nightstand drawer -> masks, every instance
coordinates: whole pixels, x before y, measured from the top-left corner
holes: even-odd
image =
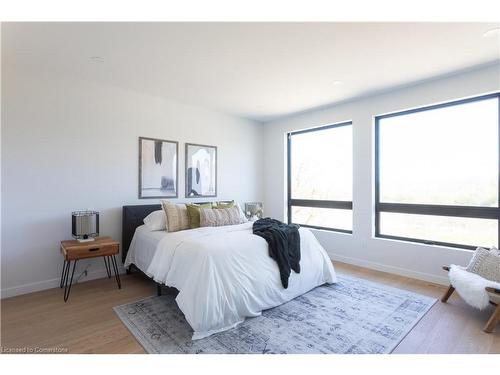
[[[111,255],[117,254],[119,251],[119,243],[112,243],[110,244],[89,244],[84,246],[80,246],[72,248],[65,248],[66,258],[69,260],[74,259],[80,259]]]

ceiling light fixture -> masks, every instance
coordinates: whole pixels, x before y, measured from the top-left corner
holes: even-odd
[[[334,86],[337,86],[343,84],[343,82],[339,80],[334,80],[333,83]]]
[[[104,58],[100,56],[92,56],[90,59],[94,62],[100,63],[104,62]]]
[[[490,37],[500,37],[500,27],[496,27],[496,28],[491,29],[487,31],[483,34],[483,37],[489,38]]]

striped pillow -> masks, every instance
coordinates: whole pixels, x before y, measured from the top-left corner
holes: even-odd
[[[230,208],[235,206],[235,204],[234,200],[230,201],[224,201],[214,202],[213,207],[214,208],[219,209]]]
[[[200,208],[200,227],[212,227],[230,225],[240,224],[241,223],[239,210],[238,207],[233,207],[229,208],[214,209]]]
[[[187,209],[185,204],[174,204],[168,201],[160,200],[161,204],[167,218],[166,223],[168,232],[174,232],[183,230],[190,229],[189,220]]]

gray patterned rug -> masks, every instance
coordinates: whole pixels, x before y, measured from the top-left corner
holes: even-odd
[[[153,296],[137,302],[115,307],[115,311],[123,322],[148,353],[192,353],[292,353],[296,354],[311,353],[390,353],[435,303],[436,299],[356,278],[341,275],[337,284],[321,286],[278,307],[264,311],[261,316],[248,319],[236,328],[196,341],[191,340],[192,330],[176,304],[173,296]]]

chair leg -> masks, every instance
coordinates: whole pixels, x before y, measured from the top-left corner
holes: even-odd
[[[484,328],[484,332],[488,333],[492,333],[496,326],[500,321],[500,305],[499,303]]]
[[[441,302],[446,303],[455,290],[455,289],[451,284],[449,287],[443,296],[442,295]]]

